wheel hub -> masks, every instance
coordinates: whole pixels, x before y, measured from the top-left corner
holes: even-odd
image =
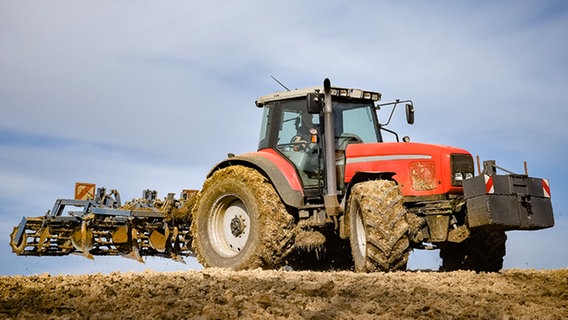
[[[234,237],[238,237],[242,234],[245,229],[245,223],[242,218],[241,216],[236,216],[232,218],[230,225],[231,232]]]
[[[208,230],[210,240],[215,250],[219,254],[225,257],[234,257],[240,253],[245,247],[249,239],[251,223],[250,218],[246,210],[244,203],[238,198],[229,195],[220,199],[215,205],[212,211],[212,215],[209,219],[210,226]]]

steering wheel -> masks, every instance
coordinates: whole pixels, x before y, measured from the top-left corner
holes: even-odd
[[[347,146],[348,144],[353,143],[362,143],[363,141],[358,135],[351,133],[344,132],[338,137],[337,138],[337,149],[344,150]]]
[[[302,140],[302,141],[293,142],[280,144],[277,145],[277,148],[283,151],[291,151],[289,150],[298,151],[302,151],[306,149],[308,144],[307,143],[307,142]]]

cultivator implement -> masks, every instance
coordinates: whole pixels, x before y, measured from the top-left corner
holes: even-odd
[[[95,256],[124,256],[143,262],[142,256],[159,256],[183,262],[182,256],[194,256],[191,246],[192,238],[190,234],[191,213],[197,194],[196,190],[183,190],[180,200],[170,193],[164,201],[157,199],[157,191],[145,190],[142,198],[136,199],[121,205],[119,192],[113,189],[108,195],[103,187],[98,189],[94,197],[92,192],[77,192],[85,188],[76,188],[76,199],[57,199],[52,210],[41,217],[24,217],[19,225],[12,231],[10,244],[14,253],[25,256],[58,256],[72,254],[79,254],[91,259]],[[94,185],[86,185],[92,187],[94,192]]]

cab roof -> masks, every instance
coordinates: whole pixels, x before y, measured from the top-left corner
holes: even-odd
[[[259,97],[255,102],[258,107],[262,107],[266,104],[271,102],[304,97],[309,93],[323,93],[323,86],[315,86],[312,87],[281,92],[277,92]],[[331,94],[332,96],[356,99],[362,99],[375,101],[379,101],[381,97],[381,93],[379,92],[368,91],[352,88],[331,87]]]

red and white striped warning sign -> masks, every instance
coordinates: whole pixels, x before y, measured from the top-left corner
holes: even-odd
[[[484,175],[485,181],[486,193],[494,193],[494,190],[493,177],[488,175]]]
[[[545,197],[550,198],[551,196],[549,180],[547,179],[542,179],[543,192]]]

